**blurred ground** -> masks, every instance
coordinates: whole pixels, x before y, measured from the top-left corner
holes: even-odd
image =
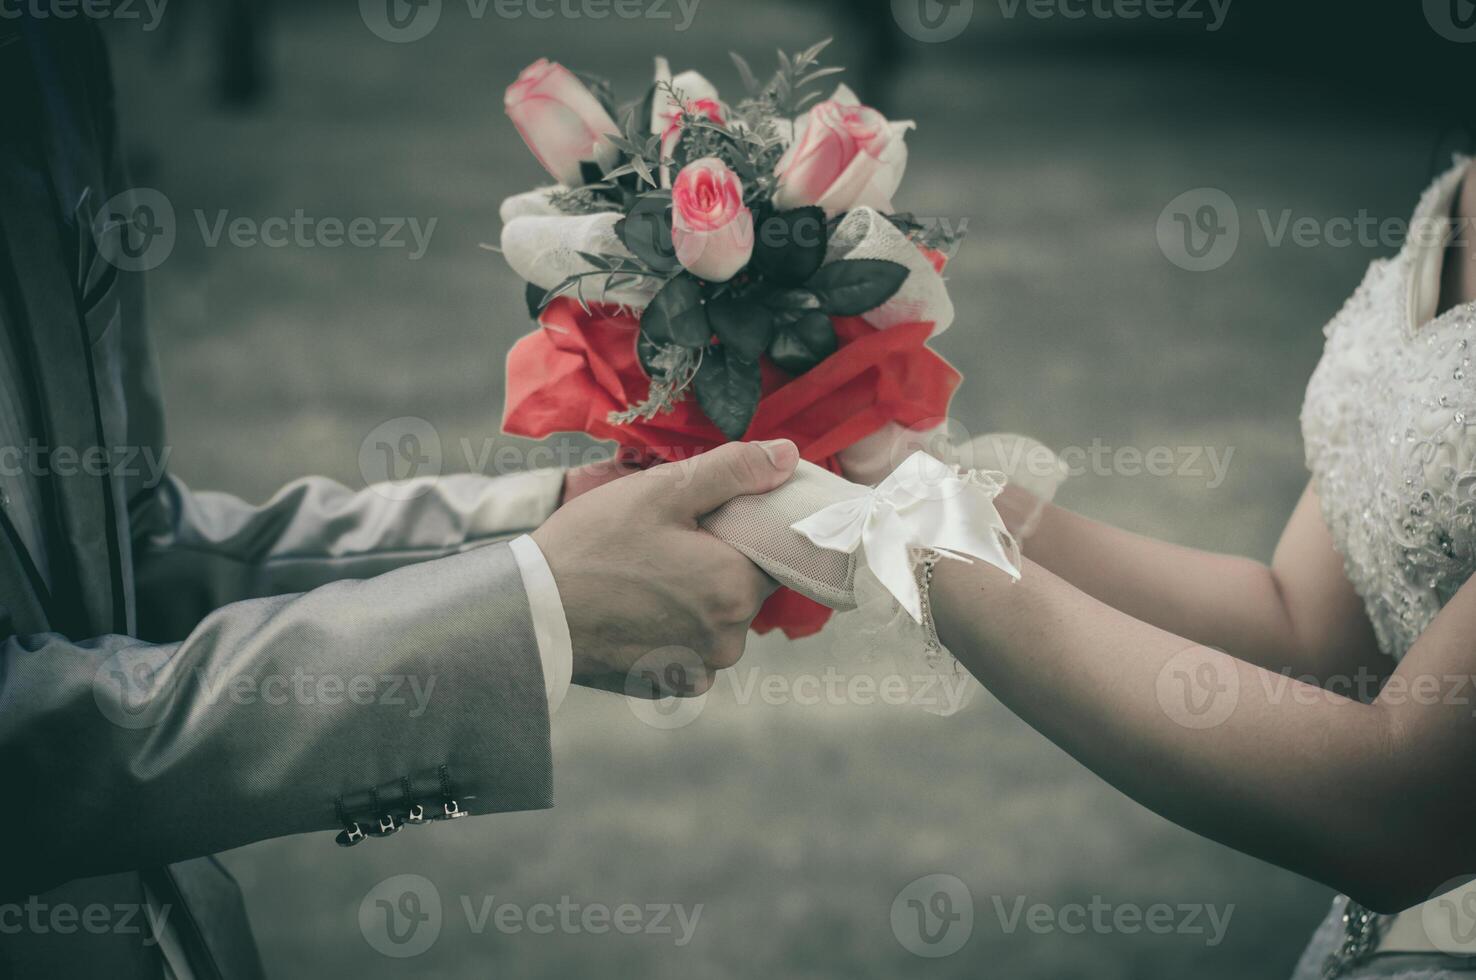
[[[1328,899],[1326,890],[1199,839],[1126,801],[986,697],[949,721],[900,708],[746,703],[725,683],[691,726],[663,732],[640,722],[621,700],[575,691],[555,719],[556,810],[474,820],[341,852],[326,834],[268,842],[229,854],[274,977],[1012,977],[1284,977]],[[971,431],[1025,430],[1057,446],[1206,447],[1233,457],[1222,485],[1209,476],[1082,475],[1062,495],[1077,510],[1189,544],[1267,557],[1304,480],[1296,412],[1328,319],[1383,247],[1271,247],[1257,215],[1404,217],[1426,181],[1436,133],[1427,120],[1338,104],[1329,92],[1192,61],[1132,61],[1043,48],[982,54],[916,46],[890,102],[918,122],[899,206],[968,226],[949,274],[961,320],[937,347],[969,376],[952,414]],[[435,32],[414,44],[387,44],[368,32],[351,4],[277,10],[273,101],[255,115],[218,115],[209,107],[200,50],[166,66],[146,34],[120,32],[116,67],[139,183],[164,189],[180,217],[179,243],[150,286],[171,422],[174,469],[190,483],[261,499],[292,476],[317,471],[358,486],[360,440],[385,419],[419,415],[437,426],[452,470],[469,468],[449,447],[497,436],[504,351],[527,327],[520,282],[477,243],[497,240],[497,202],[542,177],[500,110],[501,88],[539,54],[610,77],[627,97],[637,95],[658,52],[736,92],[729,47],[759,62],[831,32],[826,8],[739,0],[706,0],[688,32],[643,22],[473,19],[449,2]],[[704,903],[694,940],[680,949],[670,936],[474,934],[461,915],[459,896],[508,902]],[[205,247],[192,213],[290,217],[299,207],[312,215],[436,218],[430,249],[416,262],[402,250]],[[1112,904],[1234,903],[1224,943],[1208,949],[1203,935],[1039,934],[1001,922],[994,902],[1088,903],[1096,896]],[[448,908],[440,941],[411,961],[381,957],[360,935],[358,904],[375,882],[411,871],[433,880]],[[960,952],[935,960],[910,955],[893,937],[888,915],[899,888],[933,871],[957,875],[975,897],[974,931]],[[1195,275],[1168,262],[1154,238],[1160,210],[1181,191],[1223,188],[1241,213],[1241,245],[1222,269]],[[792,646],[756,641],[744,666],[789,677],[822,671],[831,655],[825,638]]]

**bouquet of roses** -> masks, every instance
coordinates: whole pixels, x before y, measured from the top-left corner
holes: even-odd
[[[528,309],[540,327],[517,343],[507,358],[506,432],[537,438],[572,430],[611,440],[648,461],[680,459],[733,439],[790,438],[806,458],[836,472],[879,471],[874,457],[895,457],[891,435],[943,417],[961,376],[925,343],[952,322],[953,310],[941,277],[947,241],[891,205],[906,166],[908,122],[890,122],[842,85],[825,101],[812,86],[840,69],[819,67],[823,42],[793,56],[780,52],[777,72],[761,83],[741,57],[733,57],[748,94],[729,104],[703,76],[690,70],[673,76],[663,58],[642,100],[617,110],[606,82],[580,79],[559,64],[538,59],[506,90],[505,108],[529,148],[558,184],[510,197],[502,205],[501,251],[527,285]],[[779,625],[792,637],[818,631],[830,610],[782,589],[754,623],[759,632]]]

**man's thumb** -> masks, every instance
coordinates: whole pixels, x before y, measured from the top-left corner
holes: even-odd
[[[718,508],[736,496],[765,493],[785,483],[795,470],[799,457],[795,444],[788,439],[775,439],[762,442],[725,444],[682,463],[670,464],[659,469],[672,468],[679,479],[672,505],[682,518],[693,520]]]

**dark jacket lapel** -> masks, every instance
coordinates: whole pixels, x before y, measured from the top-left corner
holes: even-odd
[[[24,338],[42,415],[39,437],[51,451],[82,454],[103,448],[102,460],[110,459],[102,433],[86,327],[71,259],[76,255],[61,239],[62,216],[37,130],[23,120],[0,144],[0,245],[4,252],[0,282],[8,312],[16,318],[16,334]],[[76,622],[57,623],[57,628],[86,634],[126,630],[127,620],[110,479],[97,476],[93,467],[67,466],[61,474],[53,466],[47,480],[62,541],[52,543],[64,551],[62,565],[74,572]],[[19,92],[18,104],[27,105],[29,93]],[[8,70],[0,75],[27,74]]]

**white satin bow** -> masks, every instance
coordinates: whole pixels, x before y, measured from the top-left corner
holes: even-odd
[[[1007,572],[1014,580],[1020,577],[1018,551],[992,501],[1003,487],[994,475],[981,471],[962,471],[918,450],[879,484],[856,497],[829,506],[790,526],[820,548],[851,554],[861,548],[865,564],[917,623],[922,621],[921,601],[913,569],[912,549],[932,548],[946,557],[967,562],[976,558]]]

